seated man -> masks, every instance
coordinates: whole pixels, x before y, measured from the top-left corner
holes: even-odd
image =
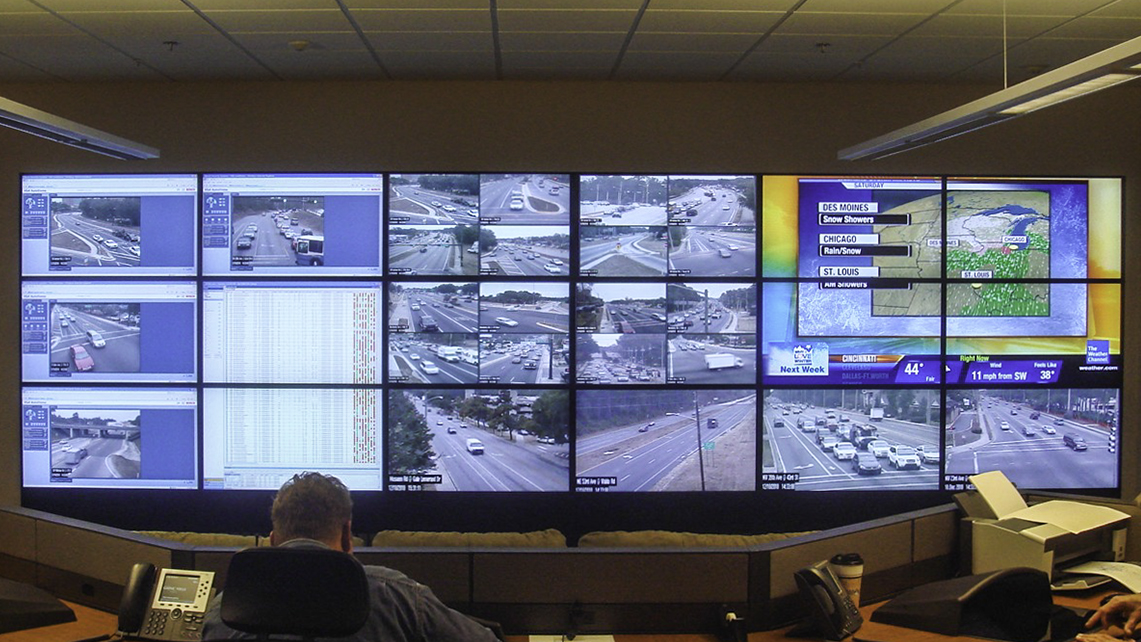
[[[1087,621],[1087,627],[1101,626],[1106,627],[1116,627],[1120,629],[1124,639],[1131,639],[1141,634],[1141,594],[1133,595],[1119,595],[1114,597],[1100,607]],[[1122,638],[1101,631],[1097,632],[1077,635],[1077,639],[1086,642],[1116,642]]]
[[[496,642],[496,637],[490,630],[442,603],[429,588],[412,580],[398,571],[378,566],[364,566],[371,588],[372,612],[363,629],[353,636],[339,639],[349,642],[457,641]],[[347,553],[352,553],[351,528],[352,504],[349,491],[337,478],[307,471],[297,475],[284,484],[275,497],[271,513],[272,529],[270,537],[272,546],[329,548]],[[203,639],[229,638],[234,639],[254,639],[226,626],[220,618],[221,594],[210,605],[205,617]]]

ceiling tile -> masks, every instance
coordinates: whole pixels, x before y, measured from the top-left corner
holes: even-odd
[[[568,66],[594,68],[612,68],[618,53],[600,52],[579,53],[575,52],[530,52],[524,53],[502,52],[502,62],[504,73],[511,69],[541,67],[551,68],[563,66]]]
[[[951,77],[1002,51],[1001,40],[983,37],[940,37],[908,36],[897,40],[865,60],[859,67],[846,72],[844,76],[845,80],[858,80],[879,77],[882,73],[885,80],[906,81],[920,81],[926,79],[939,79]]]
[[[74,27],[66,22],[46,12],[26,13],[4,14],[0,20],[0,35],[21,35],[29,37],[46,36],[65,36],[74,35],[78,33]]]
[[[214,11],[206,12],[207,17],[226,31],[251,33],[264,32],[338,31],[351,29],[352,25],[340,10],[284,10],[262,11]]]
[[[913,14],[824,13],[813,13],[797,12],[779,26],[775,32],[785,34],[828,35],[834,34],[847,35],[898,35],[917,25],[925,16]]]
[[[274,10],[325,10],[338,9],[335,0],[188,0],[193,5],[204,12],[219,10],[259,11]]]
[[[367,32],[365,36],[376,51],[493,51],[493,38],[491,32],[476,32]]]
[[[1015,48],[1011,49],[1008,55],[1009,64],[1011,68],[1026,65],[1050,68],[1056,68],[1106,49],[1114,43],[1101,40],[1079,39],[1038,38],[1026,42]]]
[[[817,56],[823,58],[834,58],[846,59],[854,62],[869,55],[893,41],[893,37],[885,36],[826,36],[780,35],[774,34],[759,45],[755,51],[762,54],[771,53]],[[822,42],[828,45],[822,52],[819,46]]]
[[[381,59],[394,78],[400,80],[461,79],[486,80],[495,79],[495,65],[494,56],[488,53],[440,52],[389,52]]]
[[[542,10],[546,9],[569,10],[575,11],[580,10],[600,10],[598,9],[638,11],[644,4],[643,0],[497,0],[496,5],[499,11],[510,10]]]
[[[497,13],[499,28],[506,31],[546,31],[557,30],[566,32],[589,31],[629,31],[637,15],[637,11],[623,10],[506,10],[501,8]]]
[[[711,33],[749,33],[759,35],[765,33],[784,16],[784,12],[744,11],[663,11],[647,10],[639,24],[639,32]]]
[[[415,31],[424,32],[469,31],[489,32],[492,28],[490,11],[485,8],[481,10],[380,10],[363,9],[354,11],[353,15],[363,31]]]
[[[144,49],[137,46],[124,48],[133,54],[143,59],[146,63],[177,80],[212,80],[232,78],[239,79],[266,79],[271,77],[269,73],[227,39],[217,32],[179,36],[179,43],[173,51],[160,45]]]
[[[1074,17],[1094,10],[1107,4],[1107,0],[964,0],[945,10],[949,14],[959,14],[1002,15],[1004,11],[1008,17],[1025,16],[1051,16]]]
[[[631,41],[628,51],[665,52],[734,52],[739,55],[743,53],[756,42],[758,36],[751,34],[694,34],[637,32]]]
[[[501,32],[499,38],[500,48],[505,51],[612,51],[616,53],[620,50],[627,36],[627,32],[577,32],[573,33],[551,32]]]
[[[807,0],[804,4],[799,7],[799,11],[806,12],[851,12],[868,14],[873,13],[908,13],[929,15],[937,12],[952,4],[952,0],[860,0],[856,3],[851,0]],[[987,0],[993,2],[996,0]]]
[[[1104,6],[1094,11],[1091,15],[1101,17],[1141,17],[1141,0],[1117,0],[1116,2],[1108,3]]]
[[[62,13],[61,16],[98,37],[111,42],[115,42],[124,38],[146,37],[158,43],[168,40],[177,40],[179,36],[199,33],[216,33],[216,30],[191,10],[178,11],[142,12],[76,12]]]
[[[1086,38],[1100,40],[1113,40],[1121,42],[1141,36],[1141,17],[1127,18],[1082,17],[1070,21],[1045,35],[1050,38]]]
[[[700,5],[700,11],[728,11],[785,13],[796,5],[799,0],[701,0]],[[697,4],[692,0],[652,0],[651,11],[698,11],[693,8]],[[851,0],[842,0],[849,3]]]
[[[181,0],[100,0],[96,1],[90,0],[35,0],[48,9],[57,12],[64,12],[79,11],[83,12],[152,11],[191,11]],[[24,6],[34,8],[34,5],[24,0]]]
[[[0,54],[0,78],[17,82],[28,81],[49,81],[57,79],[50,74],[19,61],[10,58],[3,54]]]
[[[345,5],[351,10],[360,8],[373,9],[475,9],[489,11],[489,0],[343,0]]]
[[[303,56],[315,52],[320,56],[321,52],[344,51],[366,52],[367,48],[355,31],[344,31],[340,32],[313,32],[297,34],[267,33],[232,33],[233,38],[244,47],[260,57],[264,53],[269,54],[279,52],[283,55]],[[296,40],[309,41],[307,48],[300,52],[294,49],[290,43]]]
[[[163,76],[143,65],[138,65],[130,58],[83,34],[73,36],[42,38],[26,41],[16,47],[20,55],[13,57],[59,77],[72,80],[161,80]],[[0,40],[0,50],[12,55],[10,49],[17,36]]]
[[[942,14],[933,18],[909,33],[908,35],[953,37],[974,36],[982,36],[1000,39],[1003,37],[1003,23],[1000,16],[972,14],[954,15]],[[1007,20],[1006,28],[1007,38],[1020,40],[1041,34],[1062,24],[1066,18],[1047,16],[1021,17],[1015,20]]]

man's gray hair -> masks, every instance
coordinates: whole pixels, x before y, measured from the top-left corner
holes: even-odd
[[[283,485],[276,495],[271,510],[271,518],[276,539],[281,542],[304,537],[324,541],[339,538],[343,524],[351,520],[352,502],[348,488],[336,477],[315,472],[304,472],[295,475]]]

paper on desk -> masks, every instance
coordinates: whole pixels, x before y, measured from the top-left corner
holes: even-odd
[[[1117,581],[1134,593],[1141,592],[1141,566],[1129,563],[1092,561],[1064,569],[1068,573],[1073,573],[1099,575],[1107,576]]]
[[[1051,500],[1016,512],[1006,516],[1034,522],[1047,523],[1073,533],[1080,533],[1119,521],[1126,514],[1108,507],[1063,500]]]
[[[1005,519],[1013,513],[1027,508],[1027,504],[1013,484],[1001,471],[991,471],[969,477],[969,481],[974,485],[977,491],[987,503],[998,519]]]

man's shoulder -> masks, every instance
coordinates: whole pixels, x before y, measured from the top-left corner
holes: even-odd
[[[395,587],[400,589],[418,592],[427,590],[426,586],[417,582],[401,572],[387,567],[371,565],[364,565],[364,569],[367,577],[371,580]]]

